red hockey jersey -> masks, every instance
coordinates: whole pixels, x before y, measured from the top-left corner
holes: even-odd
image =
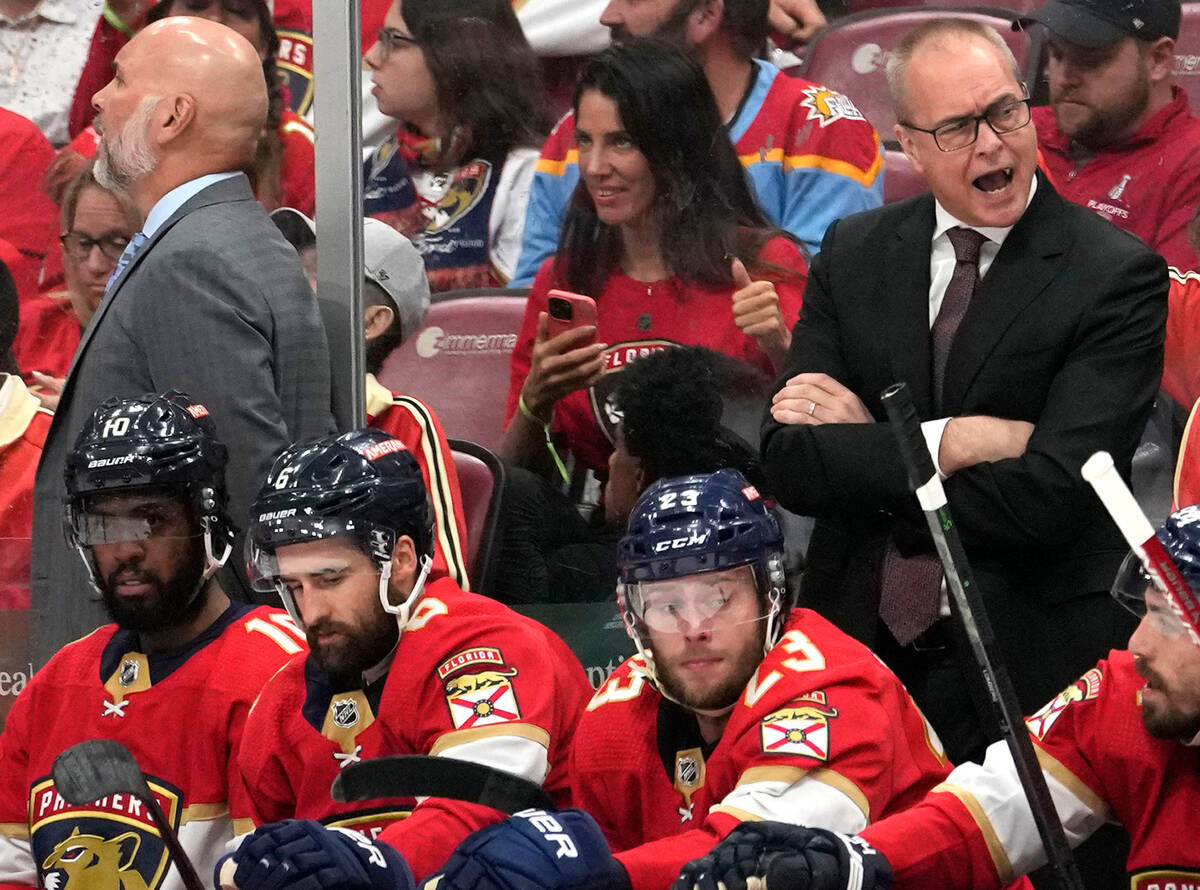
[[[775,819],[854,833],[874,820],[912,805],[949,773],[939,742],[898,679],[866,648],[810,610],[798,609],[789,617],[782,640],[771,650],[747,685],[715,747],[705,747],[692,714],[664,699],[644,676],[640,656],[628,660],[597,690],[580,722],[570,764],[576,803],[597,818],[636,890],[669,887],[683,864],[706,853],[742,820]]]
[[[1200,846],[1196,842],[1190,820],[1200,805],[1200,747],[1151,737],[1140,722],[1139,692],[1146,682],[1135,672],[1132,654],[1116,650],[1026,721],[1070,843],[1077,843],[1107,821],[1118,820],[1129,833],[1132,845],[1127,863],[1130,890],[1180,890],[1200,884]],[[1044,863],[1044,853],[1011,758],[1003,741],[990,746],[983,766],[969,763],[957,768],[929,799],[898,817],[869,827],[861,834],[890,860],[896,875],[895,890],[926,887],[989,888]]]
[[[498,811],[447,799],[427,798],[414,808],[411,801],[397,800],[338,805],[329,797],[330,784],[344,764],[388,754],[427,754],[474,761],[522,775],[541,784],[564,806],[570,799],[566,756],[576,722],[591,690],[581,666],[565,644],[548,629],[487,598],[464,592],[446,578],[431,583],[420,599],[396,649],[388,675],[372,688],[339,693],[329,688],[320,671],[297,657],[269,683],[251,714],[237,761],[259,823],[292,817],[309,818],[366,831],[399,849],[418,878],[434,871],[470,832],[502,818]]]
[[[0,374],[0,404],[5,407],[0,413],[0,609],[27,609],[30,605],[30,556],[34,478],[53,416],[50,412],[41,409],[37,400],[15,376]]]
[[[368,374],[366,380],[366,411],[368,425],[385,432],[401,441],[418,462],[434,509],[434,560],[431,572],[432,579],[448,576],[464,589],[470,589],[467,561],[468,546],[465,517],[458,476],[449,445],[440,423],[430,407],[417,398],[392,392],[378,382],[374,375]]]
[[[0,740],[0,888],[81,886],[175,888],[183,886],[152,821],[138,799],[120,793],[85,806],[70,806],[56,791],[50,769],[58,753],[83,740],[98,738],[115,739],[131,750],[199,873],[208,875],[234,833],[234,824],[249,814],[236,782],[230,782],[234,754],[253,700],[268,678],[304,647],[303,638],[281,610],[235,604],[185,649],[149,657],[135,650],[136,635],[110,624],[63,648],[32,679],[13,705]]]

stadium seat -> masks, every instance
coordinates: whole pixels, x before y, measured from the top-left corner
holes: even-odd
[[[509,380],[510,359],[522,322],[528,292],[497,289],[435,293],[424,327],[387,357],[377,378],[385,387],[421,398],[433,408],[448,436],[478,443],[497,452],[501,438]]]
[[[467,556],[472,590],[486,594],[490,591],[494,570],[494,555],[496,551],[498,522],[500,517],[505,473],[503,464],[495,454],[474,442],[458,439],[448,439],[459,481],[468,541]]]
[[[807,51],[800,75],[848,96],[876,129],[884,141],[894,143],[894,126],[896,122],[886,82],[886,66],[889,54],[907,32],[926,21],[952,16],[975,20],[995,27],[1008,43],[1032,91],[1041,76],[1045,43],[1042,26],[1014,32],[1010,25],[1020,16],[1016,12],[995,7],[964,8],[951,6],[909,7],[901,9],[875,10],[855,13],[833,21],[819,33]]]
[[[924,176],[915,170],[905,154],[901,151],[889,148],[884,150],[885,175],[884,182],[884,202],[889,203],[913,196],[927,190],[927,184]]]
[[[1189,101],[1193,114],[1200,114],[1200,2],[1186,2],[1181,4],[1182,13],[1180,31],[1175,50],[1174,77],[1176,83],[1188,93]]]

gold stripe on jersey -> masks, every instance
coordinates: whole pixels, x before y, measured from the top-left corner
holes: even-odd
[[[567,167],[578,165],[578,149],[571,149],[567,153],[564,159],[557,161],[545,158],[540,158],[536,165],[535,172],[542,173],[546,173],[556,177],[561,177],[565,175]]]
[[[27,823],[0,823],[0,835],[11,839],[28,840],[30,837],[30,831]]]
[[[422,430],[422,449],[426,463],[430,468],[430,482],[437,489],[429,491],[435,512],[435,531],[440,549],[447,564],[449,573],[462,589],[469,590],[470,586],[465,557],[466,548],[459,538],[452,489],[448,483],[447,468],[444,461],[445,456],[438,446],[437,429],[430,413],[425,405],[418,400],[408,396],[398,395],[393,398],[393,405],[408,411],[418,422]]]
[[[1085,806],[1093,812],[1111,818],[1110,808],[1103,799],[1059,761],[1035,743],[1034,750],[1042,770],[1054,778]]]
[[[436,756],[449,748],[493,737],[518,737],[533,741],[549,750],[550,734],[539,727],[525,723],[505,723],[487,726],[471,728],[449,732],[439,737],[429,751],[430,756]]]
[[[191,822],[210,821],[228,817],[229,813],[228,803],[212,803],[210,804],[194,804],[184,807],[181,817],[181,825]]]
[[[959,799],[968,810],[980,831],[990,854],[995,868],[1002,884],[1006,884],[1016,880],[1011,863],[994,827],[976,798],[965,789],[945,782],[934,787],[930,793],[939,792],[949,793]]]
[[[236,837],[240,835],[249,833],[255,830],[256,826],[253,820],[249,818],[237,818],[232,820],[232,833]]]
[[[412,809],[398,809],[394,810],[378,811],[372,813],[345,818],[336,818],[326,824],[336,827],[351,828],[363,824],[373,823],[385,820],[401,821],[410,817],[412,813]]]
[[[723,805],[717,805],[710,808],[710,813],[724,813],[732,816],[742,822],[757,821],[762,821],[762,817],[756,814],[734,807]]]
[[[760,782],[778,782],[790,785],[795,784],[806,776],[831,787],[848,797],[861,812],[868,823],[870,822],[870,803],[864,792],[852,781],[834,770],[823,768],[808,770],[802,768],[776,765],[752,767],[743,772],[737,783],[737,787]]]

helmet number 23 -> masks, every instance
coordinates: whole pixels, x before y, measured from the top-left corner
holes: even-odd
[[[695,508],[698,502],[699,489],[686,489],[679,492],[669,491],[663,492],[659,497],[659,510],[672,510],[677,504],[684,508]]]

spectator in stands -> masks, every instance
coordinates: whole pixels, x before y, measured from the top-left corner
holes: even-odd
[[[699,65],[668,43],[648,39],[618,44],[593,59],[583,72],[574,103],[582,177],[570,202],[557,256],[545,262],[536,280],[513,357],[503,454],[513,463],[554,475],[546,443],[554,431],[586,468],[603,470],[611,450],[603,388],[588,391],[608,373],[669,342],[708,346],[754,365],[770,377],[786,353],[805,282],[806,266],[800,245],[767,222],[754,200]],[[595,298],[598,325],[581,327],[550,337],[546,309],[551,288],[562,288]]]
[[[1045,23],[1050,31],[1049,83],[1051,106],[1033,109],[1044,169],[1061,194],[1138,236],[1180,271],[1197,269],[1197,253],[1188,240],[1187,225],[1200,198],[1200,121],[1191,114],[1185,92],[1172,83],[1175,41],[1178,37],[1181,13],[1179,0],[1051,0],[1026,19]]]
[[[149,8],[144,21],[149,24],[170,16],[194,16],[223,24],[245,37],[258,50],[269,91],[269,110],[253,163],[248,172],[256,198],[270,211],[282,206],[294,207],[309,215],[315,211],[314,136],[312,125],[287,107],[287,94],[276,62],[280,46],[268,0],[162,0]],[[94,157],[96,141],[92,127],[91,95],[108,81],[113,58],[125,40],[110,43],[96,42],[77,95],[72,119],[79,122],[80,129],[73,132],[72,150],[85,158]]]
[[[88,52],[89,45],[104,4],[103,0],[0,0],[0,72],[0,106],[32,120],[53,145],[60,146],[68,142],[67,121],[71,100]]]
[[[434,291],[507,284],[516,266],[529,187],[545,122],[537,62],[507,0],[395,0],[367,57],[380,110],[399,121],[398,131],[369,157],[364,176],[365,213],[385,221],[413,240],[423,256]]]
[[[19,375],[19,370],[10,350],[18,320],[18,298],[15,284],[6,267],[0,262],[0,610],[28,609],[30,602],[30,542],[32,522],[34,476],[51,418],[48,412],[40,410],[37,398],[27,390]],[[21,641],[6,637],[10,643],[22,648]]]
[[[729,468],[738,469],[759,491],[767,492],[757,449],[730,427],[739,413],[738,405],[752,405],[756,423],[770,382],[755,370],[720,353],[700,347],[666,348],[635,362],[618,376],[612,402],[619,417],[613,451],[609,459],[604,505],[606,525],[623,531],[631,510],[642,492],[659,478],[694,475]]]
[[[61,198],[61,241],[64,261],[65,290],[42,295],[24,303],[20,330],[14,350],[24,373],[31,374],[38,385],[38,396],[45,407],[54,409],[66,374],[80,341],[81,329],[87,326],[96,310],[121,254],[142,223],[141,214],[126,195],[106,189],[95,180],[93,164],[88,162],[67,186]]]
[[[882,155],[878,136],[847,97],[802,79],[786,76],[771,64],[757,59],[768,34],[768,0],[611,0],[600,19],[618,40],[642,36],[660,36],[682,47],[702,66],[721,118],[750,179],[757,201],[771,223],[796,235],[815,254],[828,223],[842,216],[882,204]],[[560,223],[580,175],[573,158],[575,118],[569,114],[560,121],[542,149],[542,157],[531,191],[520,263],[513,284],[521,287],[530,284],[544,259],[555,251]]]
[[[457,472],[444,431],[432,408],[417,398],[390,390],[376,379],[388,354],[422,327],[430,301],[430,291],[421,257],[408,239],[379,220],[364,219],[363,269],[364,337],[366,341],[366,409],[368,425],[384,431],[403,442],[419,463],[434,511],[434,561],[431,573],[434,578],[449,576],[464,589],[468,589],[466,521]],[[316,233],[313,221],[292,208],[281,208],[271,215],[277,227],[298,252],[311,284],[316,290]]]
[[[243,171],[250,163],[267,113],[268,95],[257,50],[232,29],[200,18],[172,17],[146,27],[118,53],[114,80],[95,96],[101,140],[96,171],[99,182],[124,189],[147,220],[130,244],[82,341],[66,382],[37,475],[33,582],[41,649],[46,654],[92,628],[103,618],[98,603],[62,605],[62,598],[84,583],[61,535],[62,463],[79,429],[102,399],[184,387],[201,399],[221,427],[230,452],[229,479],[231,515],[241,523],[257,483],[276,454],[289,443],[331,431],[329,350],[316,303],[293,251],[254,199]]]
[[[57,213],[55,205],[39,188],[41,176],[54,160],[54,149],[31,121],[0,106],[0,195],[3,199],[3,211],[0,215],[0,238],[8,242],[20,252],[19,268],[9,269],[23,299],[31,295],[52,247]],[[3,56],[0,52],[0,72],[4,63]]]

